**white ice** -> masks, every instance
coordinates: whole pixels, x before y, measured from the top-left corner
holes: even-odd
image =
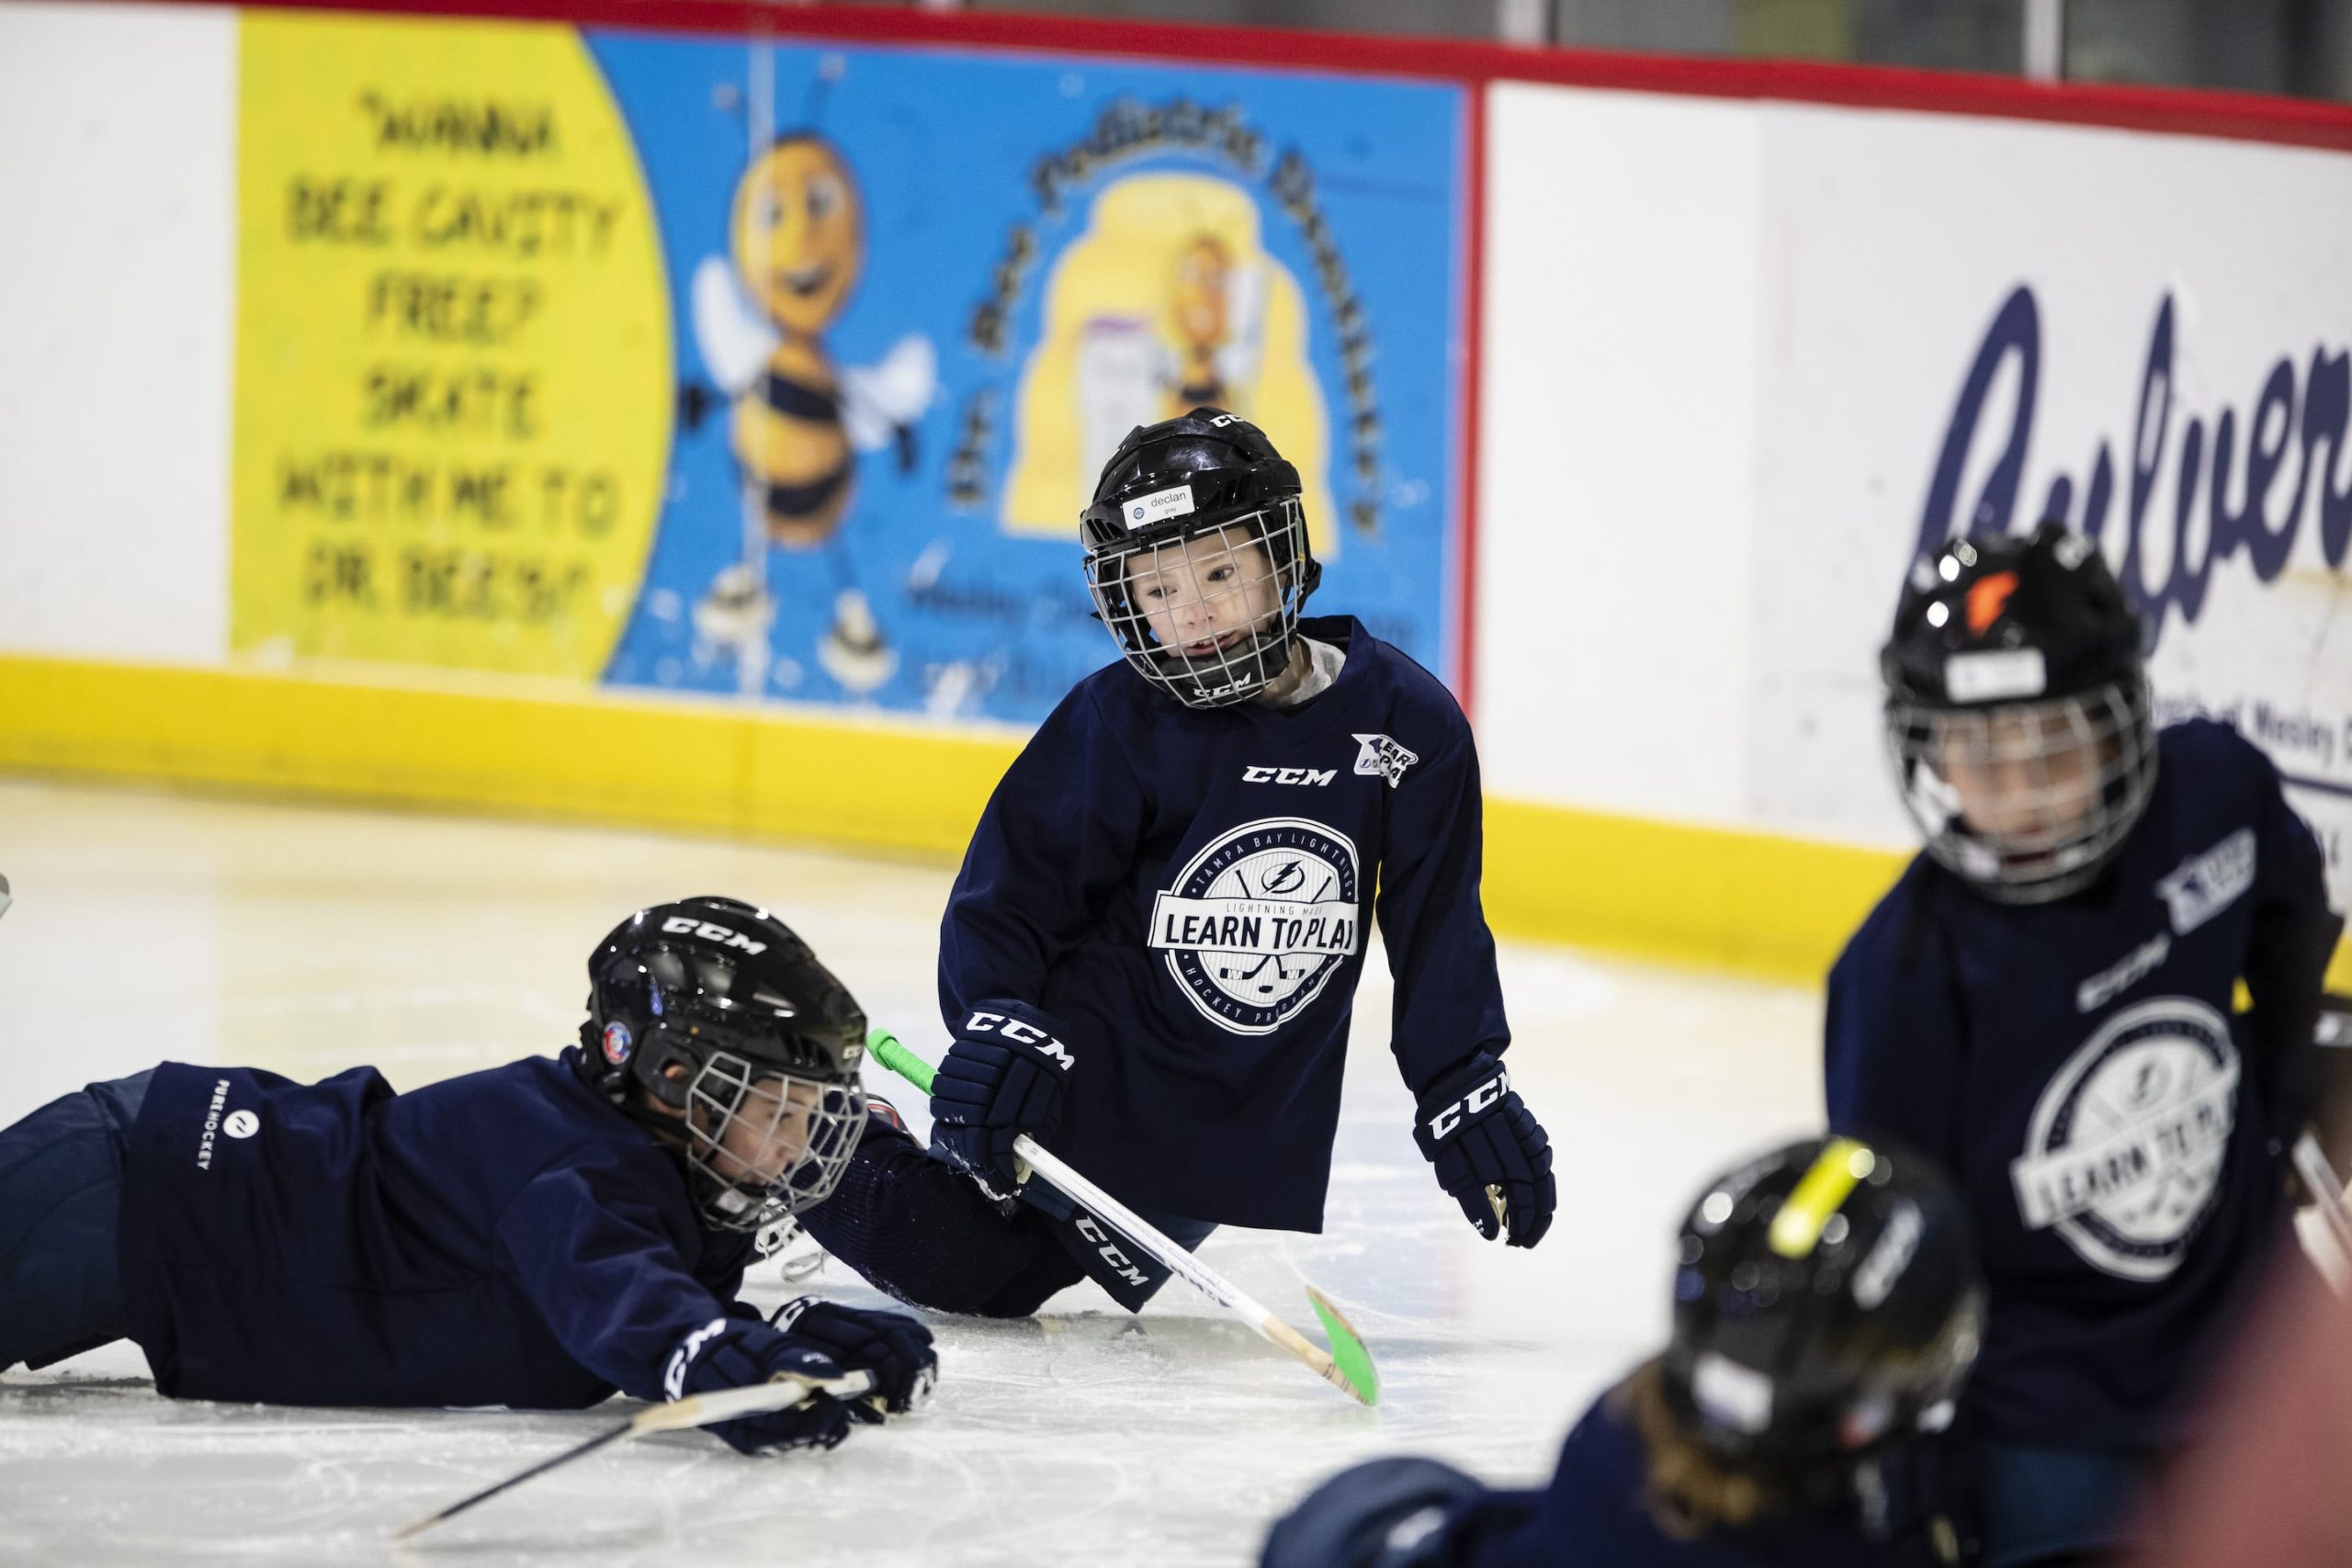
[[[1176,1282],[1136,1318],[1082,1284],[1017,1324],[935,1317],[944,1379],[932,1406],[825,1453],[746,1461],[702,1433],[680,1433],[605,1450],[393,1549],[392,1529],[622,1419],[627,1401],[575,1415],[312,1409],[171,1402],[154,1394],[136,1349],[121,1343],[40,1372],[0,1373],[0,1561],[84,1565],[165,1562],[772,1564],[1249,1564],[1270,1519],[1334,1469],[1376,1454],[1426,1452],[1508,1484],[1537,1482],[1573,1416],[1663,1333],[1670,1231],[1699,1181],[1734,1156],[1816,1121],[1818,1002],[1814,994],[1527,947],[1503,949],[1514,1077],[1556,1147],[1560,1213],[1537,1251],[1483,1244],[1436,1187],[1408,1135],[1410,1103],[1386,1055],[1385,958],[1373,954],[1363,988],[1324,1235],[1220,1231],[1202,1256],[1275,1311],[1314,1333],[1302,1281],[1321,1284],[1348,1310],[1377,1360],[1385,1397],[1363,1411]],[[929,1055],[944,1049],[930,963],[948,870],[694,839],[0,782],[0,865],[17,897],[0,927],[0,1122],[76,1087],[172,1059],[253,1065],[307,1078],[368,1062],[401,1088],[567,1044],[581,1016],[586,952],[620,915],[649,901],[702,891],[745,895],[783,912],[883,1022]],[[813,1287],[861,1304],[884,1299],[833,1263]],[[787,1294],[771,1266],[746,1291],[763,1304]]]

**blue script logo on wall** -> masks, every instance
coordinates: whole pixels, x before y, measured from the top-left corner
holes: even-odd
[[[2225,403],[2211,418],[2189,412],[2176,433],[2175,307],[2169,293],[2159,303],[2120,466],[2108,439],[2097,444],[2077,516],[2075,478],[2062,471],[2052,479],[2039,510],[2021,521],[2015,514],[2037,406],[2041,344],[2040,310],[2031,287],[2019,284],[1998,309],[1970,368],[1940,447],[1920,523],[1917,551],[1928,554],[1956,533],[2001,533],[2018,523],[2057,517],[2075,524],[2093,539],[2103,539],[2122,468],[2124,544],[2117,573],[2126,595],[2147,620],[2153,647],[2175,610],[2190,626],[2199,620],[2213,567],[2243,550],[2259,581],[2271,582],[2286,570],[2309,511],[2317,514],[2321,551],[2330,570],[2341,569],[2352,539],[2352,354],[2315,345],[2302,367],[2282,354],[2269,368],[2248,420]],[[1961,482],[1994,383],[2013,358],[2018,374],[2015,412],[1997,457],[1972,502],[1962,505]],[[2151,528],[2170,531],[2169,565],[2160,581],[2149,581],[2145,542]],[[2149,517],[2161,475],[2169,468],[2176,472],[2171,517]],[[2211,526],[2193,527],[2200,497]]]

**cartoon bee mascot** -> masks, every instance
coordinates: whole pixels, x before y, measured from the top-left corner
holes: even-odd
[[[819,645],[818,660],[849,693],[863,696],[887,682],[898,663],[853,577],[837,532],[855,492],[857,454],[893,446],[902,470],[914,465],[914,423],[934,398],[937,360],[929,338],[909,334],[876,367],[847,367],[832,364],[821,336],[845,307],[864,267],[864,222],[860,190],[838,148],[812,130],[786,131],[752,160],[735,191],[729,224],[730,255],[705,257],[692,282],[694,332],[705,366],[731,406],[729,441],[742,482],[744,557],[720,573],[693,615],[698,642],[736,652],[749,691],[764,680],[774,605],[766,586],[767,548],[831,549],[838,584],[831,626]],[[690,388],[685,407],[690,425],[699,412]]]
[[[1091,316],[1081,328],[1079,353],[1080,411],[1086,435],[1080,463],[1081,490],[1091,490],[1095,471],[1128,429],[1180,415],[1196,405],[1248,408],[1253,396],[1263,351],[1265,281],[1261,266],[1237,259],[1231,244],[1215,232],[1195,233],[1178,249],[1164,286],[1165,329],[1155,326],[1148,308],[1127,313],[1107,311]]]

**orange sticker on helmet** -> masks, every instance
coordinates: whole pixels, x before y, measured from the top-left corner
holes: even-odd
[[[1966,624],[1971,634],[1981,635],[2001,615],[2007,601],[2018,587],[2018,580],[2016,571],[2003,571],[1986,577],[1971,585],[1966,595]]]

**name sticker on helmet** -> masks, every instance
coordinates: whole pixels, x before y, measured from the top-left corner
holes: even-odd
[[[1702,1352],[1694,1359],[1690,1392],[1695,1404],[1706,1418],[1737,1432],[1751,1435],[1765,1431],[1770,1424],[1773,1401],[1773,1382],[1767,1374],[1736,1362],[1715,1352]]]
[[[2039,695],[2046,690],[2048,681],[2043,651],[2030,648],[1954,654],[1945,661],[1945,683],[1948,695],[1955,702],[1974,703]]]
[[[1191,485],[1184,483],[1126,502],[1122,508],[1123,518],[1131,530],[1144,527],[1159,521],[1192,513],[1196,508]]]

